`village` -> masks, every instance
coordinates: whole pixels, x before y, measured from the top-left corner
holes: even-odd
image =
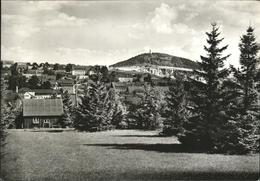
[[[93,66],[71,65],[73,64],[65,65],[54,64],[50,65],[48,62],[37,65],[36,63],[16,62],[12,61],[2,60],[2,76],[10,88],[12,83],[10,80],[13,75],[11,70],[15,69],[16,73],[25,79],[24,87],[19,87],[18,84],[11,90],[6,90],[4,94],[8,104],[13,104],[12,106],[16,109],[21,109],[23,117],[18,124],[14,126],[17,128],[58,128],[62,126],[57,124],[63,113],[62,93],[67,92],[74,106],[77,106],[81,100],[80,98],[83,94],[83,86],[87,85],[93,75],[98,74],[99,69],[100,70],[106,73],[107,79],[106,83],[110,83],[113,88],[120,96],[124,102],[131,102],[137,104],[141,101],[142,95],[145,90],[145,85],[152,85],[153,89],[158,91],[163,94],[169,90],[169,83],[176,78],[173,76],[182,76],[187,79],[187,75],[191,75],[192,69],[190,68],[186,68],[166,66],[156,66],[152,65],[127,67],[124,66],[120,67]],[[151,58],[153,57],[152,53],[147,53],[146,57]],[[29,81],[35,79],[36,81],[27,86]],[[46,86],[38,86],[40,85],[48,85]]]

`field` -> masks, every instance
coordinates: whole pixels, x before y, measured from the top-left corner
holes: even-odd
[[[84,133],[73,131],[54,132],[50,131],[20,130],[10,130],[7,140],[7,144],[2,151],[5,153],[4,157],[1,161],[1,177],[5,180],[31,180],[35,181],[40,180],[103,180],[166,180],[187,179],[196,180],[200,179],[215,180],[221,179],[226,180],[257,180],[259,177],[259,155],[240,156],[236,155],[232,156],[216,154],[196,153],[185,151],[174,137],[159,137],[157,132],[151,131],[120,130],[94,133]]]

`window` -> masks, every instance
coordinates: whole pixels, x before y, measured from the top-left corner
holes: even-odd
[[[50,121],[51,120],[48,119],[44,120],[44,123],[50,123]]]
[[[33,124],[39,124],[39,118],[33,118]]]

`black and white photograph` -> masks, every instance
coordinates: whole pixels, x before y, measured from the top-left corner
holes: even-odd
[[[260,1],[255,0],[46,0],[1,0],[1,106],[0,147],[0,181],[129,181],[216,180],[231,180],[260,181]]]

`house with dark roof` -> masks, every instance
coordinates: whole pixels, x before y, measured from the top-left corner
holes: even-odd
[[[72,79],[64,79],[66,78],[58,80],[58,83],[60,86],[61,87],[73,86],[74,84],[74,80]]]
[[[56,89],[60,90],[62,89],[64,91],[68,91],[69,94],[75,94],[75,90],[74,81],[73,79],[64,79],[66,78],[58,80],[58,85]]]
[[[62,99],[24,99],[23,102],[23,119],[22,128],[50,128],[59,127],[58,122],[64,112],[63,111],[63,106]]]

